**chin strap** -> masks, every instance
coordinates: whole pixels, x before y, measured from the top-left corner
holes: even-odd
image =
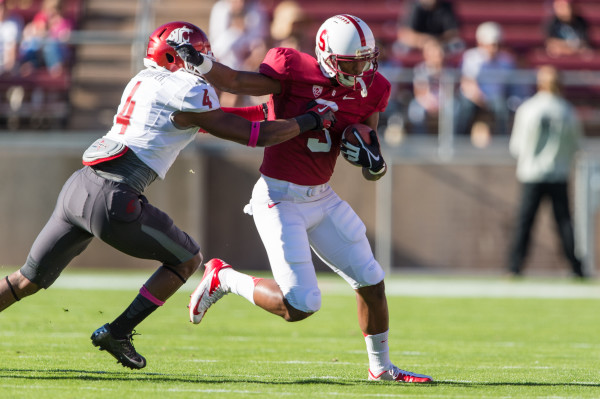
[[[367,96],[367,94],[368,94],[366,85],[361,77],[356,77],[355,80],[360,84],[361,88],[361,95],[363,98]]]

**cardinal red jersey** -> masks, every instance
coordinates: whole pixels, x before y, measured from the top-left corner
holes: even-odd
[[[384,111],[388,102],[391,85],[381,74],[377,73],[366,97],[361,96],[360,88],[356,90],[344,87],[324,76],[316,59],[308,54],[287,48],[273,48],[267,54],[260,67],[261,73],[281,82],[281,94],[272,95],[269,101],[269,119],[284,119],[297,116],[306,112],[308,104],[315,100],[320,99],[337,104],[338,110],[335,114],[337,121],[331,129],[306,132],[294,138],[279,144],[265,148],[263,162],[260,168],[261,173],[267,176],[301,185],[312,186],[327,183],[331,178],[340,149],[343,129],[350,124],[362,122],[373,113]]]

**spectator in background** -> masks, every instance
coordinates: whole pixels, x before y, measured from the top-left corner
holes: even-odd
[[[61,0],[45,0],[40,11],[36,14],[31,22],[26,25],[23,32],[23,36],[20,48],[21,66],[21,74],[26,76],[32,73],[35,69],[46,67],[52,75],[57,76],[61,74],[70,54],[69,53],[68,41],[73,25],[71,21],[63,15]]]
[[[13,72],[17,64],[19,42],[21,37],[22,29],[22,22],[17,18],[11,15],[10,14],[5,0],[0,0],[0,74],[11,73]]]
[[[433,38],[441,42],[447,52],[452,53],[458,52],[464,50],[464,43],[459,35],[459,24],[453,9],[452,3],[444,0],[413,0],[410,10],[400,24],[397,41],[394,45],[396,52],[403,53],[413,50],[421,51],[427,41]]]
[[[422,134],[428,133],[427,123],[429,118],[438,116],[439,112],[440,89],[441,87],[440,83],[444,65],[445,53],[443,47],[439,41],[435,39],[431,39],[425,42],[423,49],[423,55],[424,61],[415,66],[413,76],[413,83],[414,97],[411,101],[408,108],[408,118],[411,124],[413,133]]]
[[[269,37],[269,21],[267,13],[258,1],[246,0],[218,0],[211,10],[209,25],[209,38],[213,46],[214,54],[218,61],[232,68],[252,71],[257,70],[267,50],[267,41]],[[253,99],[248,96],[239,96],[229,93],[220,93],[221,106],[230,107],[254,104],[255,100],[259,103],[264,99]]]
[[[522,267],[528,251],[531,229],[540,203],[545,196],[551,199],[558,231],[566,257],[571,264],[573,273],[579,277],[585,277],[580,262],[575,253],[573,230],[570,214],[567,182],[569,178],[571,164],[579,145],[582,129],[574,108],[561,96],[559,73],[554,67],[544,66],[539,69],[537,77],[538,93],[526,101],[517,109],[510,144],[510,151],[517,159],[517,178],[522,184],[522,198],[509,259],[509,270],[514,275],[521,275]]]
[[[462,58],[460,87],[455,118],[456,127],[454,131],[458,134],[477,135],[478,131],[472,130],[475,121],[482,112],[493,116],[492,126],[481,133],[482,137],[471,136],[474,144],[479,143],[484,146],[491,138],[490,133],[507,135],[509,111],[507,101],[512,89],[508,81],[510,74],[515,70],[515,60],[511,54],[501,49],[502,31],[500,25],[494,22],[485,22],[478,26],[476,33],[477,47],[466,50]]]
[[[552,15],[546,26],[546,38],[545,47],[548,55],[554,57],[565,56],[579,54],[591,54],[591,48],[588,33],[589,29],[587,20],[575,11],[575,0],[552,0]]]
[[[270,27],[271,38],[273,42],[271,47],[282,47],[291,48],[305,52],[312,52],[314,47],[314,39],[312,34],[307,35],[308,28],[305,24],[309,21],[298,2],[293,0],[284,0],[277,5],[273,11],[273,18]]]

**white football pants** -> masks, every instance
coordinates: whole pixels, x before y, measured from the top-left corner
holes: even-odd
[[[294,308],[306,312],[316,312],[320,308],[321,298],[311,254],[311,249],[336,273],[345,279],[353,289],[374,285],[382,281],[384,277],[384,271],[375,259],[366,235],[366,228],[364,224],[347,202],[341,200],[328,184],[317,186],[303,186],[263,176],[257,182],[254,187],[250,204],[246,206],[245,212],[253,215],[255,223],[268,255],[274,278],[287,300]]]

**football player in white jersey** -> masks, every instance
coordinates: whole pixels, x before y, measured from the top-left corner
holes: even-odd
[[[209,41],[201,29],[187,22],[172,22],[159,27],[151,34],[145,59],[146,68],[137,74],[126,86],[111,129],[106,135],[93,143],[83,154],[84,167],[75,172],[63,186],[53,213],[35,241],[24,265],[18,270],[0,280],[0,312],[19,300],[50,286],[72,259],[84,250],[93,238],[97,237],[122,252],[132,256],[159,261],[162,265],[145,283],[131,304],[115,320],[100,327],[91,336],[93,345],[107,351],[126,367],[137,370],[146,366],[146,359],[136,351],[131,341],[133,329],[177,291],[196,270],[202,261],[199,245],[175,225],[169,216],[150,204],[142,193],[156,178],[163,179],[181,150],[194,139],[199,128],[218,137],[250,146],[269,146],[294,137],[306,131],[328,127],[335,121],[332,110],[313,109],[296,118],[257,122],[265,117],[261,106],[234,111],[240,115],[224,112],[220,107],[215,90],[201,76],[202,71],[182,60],[166,41],[173,40],[190,44],[209,59],[212,55]]]

